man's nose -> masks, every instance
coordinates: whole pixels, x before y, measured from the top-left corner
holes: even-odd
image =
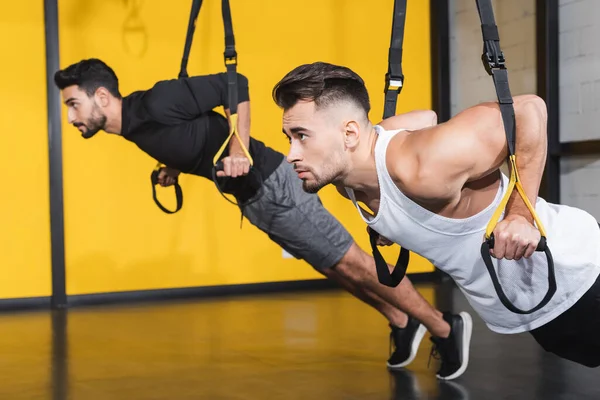
[[[288,153],[286,158],[287,162],[292,164],[300,160],[300,156],[298,151],[296,149],[296,145],[295,147],[293,143],[290,145],[290,149]]]

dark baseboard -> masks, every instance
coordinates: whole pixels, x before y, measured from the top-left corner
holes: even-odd
[[[4,299],[0,299],[0,312],[8,312],[23,311],[45,309],[50,309],[51,305],[51,297],[38,297],[22,298]]]
[[[340,289],[339,285],[331,280],[323,279],[275,282],[233,285],[147,290],[75,295],[67,296],[68,307],[75,307],[101,305],[151,302],[158,301],[210,298],[276,293],[301,292]],[[51,308],[51,297],[35,297],[31,298],[0,299],[0,312],[20,311],[46,309]],[[413,283],[435,282],[439,280],[435,272],[417,273],[407,275]]]
[[[274,293],[308,291],[327,290],[339,287],[336,283],[325,279],[317,279],[313,280],[291,281],[246,284],[166,289],[147,290],[68,296],[69,307],[130,303],[190,299],[203,299]]]

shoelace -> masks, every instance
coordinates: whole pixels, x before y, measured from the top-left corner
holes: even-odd
[[[438,360],[442,359],[442,357],[440,352],[438,349],[438,345],[434,343],[431,350],[428,360],[427,368],[429,369],[430,365],[431,358]]]
[[[431,358],[442,361],[441,367],[443,366],[445,361],[449,360],[450,352],[449,354],[448,342],[445,342],[450,339],[445,339],[435,338],[438,340],[432,340],[433,344],[428,361],[428,369],[430,365]]]

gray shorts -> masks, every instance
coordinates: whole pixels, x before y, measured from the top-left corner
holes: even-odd
[[[350,234],[333,215],[325,209],[318,195],[306,193],[302,188],[302,182],[288,162],[284,160],[280,165],[265,181],[263,185],[264,192],[260,199],[244,208],[244,214],[250,222],[264,232],[276,243],[294,257],[304,260],[317,270],[327,269],[336,265],[349,249],[354,241]]]

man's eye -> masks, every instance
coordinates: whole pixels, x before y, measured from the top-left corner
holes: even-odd
[[[298,134],[299,140],[303,141],[307,136],[304,134]]]

